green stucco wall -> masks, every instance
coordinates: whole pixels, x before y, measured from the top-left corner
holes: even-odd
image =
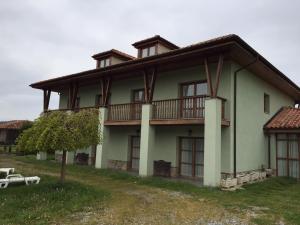
[[[204,137],[204,127],[202,126],[155,126],[155,146],[153,150],[153,160],[164,160],[168,162],[171,162],[171,166],[174,167],[178,167],[177,162],[177,155],[179,146],[178,145],[178,137]]]
[[[140,135],[140,127],[138,126],[125,126],[120,129],[121,128],[116,126],[113,126],[109,127],[109,138],[108,142],[109,144],[109,148],[107,154],[108,154],[107,158],[110,160],[115,160],[128,161],[129,157],[130,142],[129,141],[130,136],[135,136]]]
[[[293,105],[293,99],[248,71],[244,70],[238,74],[237,105],[237,171],[246,171],[260,168],[262,165],[267,166],[267,139],[263,132],[263,126],[267,120],[277,112],[280,107],[288,105]],[[222,157],[221,171],[225,173],[233,173],[233,103],[233,73],[240,66],[229,61],[225,61],[220,83],[218,96],[227,99],[225,107],[225,116],[231,123],[230,127],[222,127],[221,159]],[[172,167],[176,167],[177,159],[177,136],[189,136],[189,130],[192,130],[191,136],[204,137],[204,126],[155,126],[155,146],[153,150],[153,160],[164,160],[172,163]],[[202,65],[158,74],[155,87],[153,99],[158,100],[177,98],[179,97],[179,84],[184,82],[200,80],[206,79],[204,67]],[[112,126],[108,129],[110,133],[108,142],[109,144],[108,159],[127,161],[129,156],[129,135],[139,135],[141,128],[140,126],[126,126],[118,127]],[[111,104],[130,103],[132,96],[132,90],[137,89],[142,89],[144,85],[142,76],[138,78],[132,78],[124,80],[113,81],[111,89]],[[79,88],[80,106],[95,106],[95,96],[100,92],[100,88],[97,84],[92,86],[87,86]],[[263,107],[264,93],[270,94],[270,114],[264,114]],[[67,91],[63,91],[60,96],[59,108],[66,108],[67,104]],[[215,79],[216,64],[210,65],[210,69],[214,85]]]
[[[294,106],[294,100],[274,87],[267,83],[257,76],[246,70],[244,70],[238,74],[237,85],[237,158],[237,171],[244,171],[261,168],[261,166],[267,167],[267,138],[264,133],[263,128],[264,124],[283,106]],[[270,96],[270,113],[268,114],[264,113],[264,92]],[[234,64],[231,71],[233,71],[238,68],[238,65]]]

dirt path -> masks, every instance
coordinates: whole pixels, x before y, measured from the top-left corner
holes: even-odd
[[[90,208],[82,212],[64,217],[59,221],[55,221],[55,224],[101,224],[105,225],[112,224],[118,225],[127,224],[157,224],[161,225],[168,224],[208,224],[212,225],[235,224],[249,224],[250,216],[246,214],[237,217],[212,201],[195,197],[177,192],[162,190],[162,189],[137,185],[133,183],[113,180],[109,178],[88,174],[84,177],[69,172],[67,178],[68,179],[84,183],[110,191],[112,196],[110,200],[105,202],[105,205],[98,208]],[[45,168],[14,160],[13,158],[0,156],[0,167],[9,166],[15,167],[19,171],[26,173],[37,174],[41,174],[53,176],[58,176],[57,172],[46,170]]]

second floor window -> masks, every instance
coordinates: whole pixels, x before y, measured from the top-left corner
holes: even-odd
[[[102,95],[98,94],[97,96],[96,94],[95,101],[95,107],[99,107],[101,104],[102,99]]]
[[[132,101],[132,102],[137,103],[144,102],[144,89],[136,89],[138,90],[133,90]]]
[[[149,47],[141,49],[141,57],[143,58],[148,56],[152,56],[155,55],[156,50],[155,47],[156,46],[152,46],[150,47]]]
[[[269,114],[270,112],[270,96],[268,94],[264,93],[264,113]]]
[[[106,59],[104,59],[100,60],[99,65],[100,68],[102,68],[106,67],[110,65],[110,59],[108,58]]]
[[[195,82],[185,83],[181,85],[181,97],[191,97],[196,96],[207,95],[207,82],[205,81],[197,81]]]
[[[102,104],[102,96],[103,95],[99,94],[95,96],[95,107],[100,107]],[[108,100],[108,104],[110,104],[111,100],[111,93],[109,93]]]

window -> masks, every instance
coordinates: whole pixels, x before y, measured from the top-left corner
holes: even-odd
[[[153,46],[149,48],[149,54],[148,55],[150,56],[155,55],[155,46]]]
[[[141,57],[143,58],[148,56],[152,56],[156,54],[156,48],[155,46],[151,46],[151,47],[144,48],[140,50],[141,52]]]
[[[108,58],[100,60],[99,65],[100,68],[106,67],[110,65],[110,58]]]
[[[102,105],[102,96],[103,95],[99,94],[95,96],[95,107],[98,107]],[[109,93],[108,98],[108,104],[110,104],[111,98],[111,93]]]
[[[264,113],[269,114],[270,112],[270,96],[268,94],[264,93]]]
[[[207,95],[207,82],[205,81],[197,81],[199,82],[194,82],[183,84],[182,83],[181,90],[181,97],[189,97],[196,96]]]
[[[179,144],[180,150],[180,154],[179,161],[180,159],[179,167],[180,175],[184,177],[185,177],[203,178],[204,172],[204,139],[202,138],[190,137],[181,137],[180,140],[180,146]]]
[[[296,178],[300,179],[300,151],[299,142],[300,138],[299,134],[296,134],[290,133],[288,134],[277,134],[276,137],[276,156],[277,176],[287,176]]]
[[[204,99],[206,98],[202,97],[207,95],[207,82],[205,81],[197,81],[195,82],[185,83],[181,85],[181,98],[183,98],[181,105],[181,116],[184,118],[196,118],[203,117],[204,115]]]
[[[133,96],[132,94],[133,98],[132,96],[132,102],[136,103],[140,102],[144,102],[144,89],[136,89],[138,90],[133,90]]]
[[[103,96],[99,94],[95,96],[95,106],[98,107],[101,105],[102,97]]]

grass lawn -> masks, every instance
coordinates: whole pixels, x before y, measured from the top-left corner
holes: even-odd
[[[160,214],[159,223],[154,222],[150,223],[146,222],[142,224],[174,224],[170,214],[175,212],[177,220],[189,221],[185,217],[190,218],[197,217],[208,217],[207,221],[212,221],[212,218],[216,218],[216,221],[222,221],[230,213],[230,217],[247,218],[246,221],[251,224],[278,224],[283,221],[286,224],[300,224],[300,183],[293,179],[281,178],[274,178],[258,183],[247,185],[242,189],[234,192],[225,192],[215,188],[210,188],[198,187],[192,184],[183,182],[176,182],[154,177],[146,178],[140,178],[127,173],[108,170],[97,170],[91,167],[83,166],[69,165],[67,168],[67,177],[74,179],[79,178],[84,179],[91,185],[95,187],[100,187],[112,192],[112,197],[116,199],[110,206],[116,218],[123,218],[114,223],[110,221],[102,224],[126,224],[135,223],[127,218],[136,217],[136,214],[141,214],[141,218],[147,218],[155,215]],[[30,156],[13,158],[17,162],[35,171],[57,173],[59,172],[59,164],[48,161],[36,161]],[[173,195],[162,193],[157,194],[158,190],[164,190],[171,193],[179,193],[179,195]],[[198,224],[194,221],[186,224]],[[92,195],[98,193],[90,190]],[[69,208],[69,212],[77,209]],[[224,223],[219,224],[233,224],[230,222]],[[100,197],[106,195],[101,192]],[[141,210],[144,206],[148,210]],[[157,200],[152,200],[157,195]],[[77,186],[81,188],[86,188],[83,186]],[[33,214],[37,217],[39,213]],[[128,193],[133,196],[128,197]],[[191,197],[181,197],[186,195]],[[140,196],[136,193],[142,193]]]
[[[77,182],[67,181],[63,186],[57,182],[57,179],[49,176],[42,176],[40,185],[23,186],[19,185],[0,190],[0,207],[1,205],[0,220],[0,224],[47,224],[66,215],[84,210],[85,210],[85,207],[90,207],[104,200],[104,198],[109,196],[109,192],[100,190],[90,186],[83,185]]]

